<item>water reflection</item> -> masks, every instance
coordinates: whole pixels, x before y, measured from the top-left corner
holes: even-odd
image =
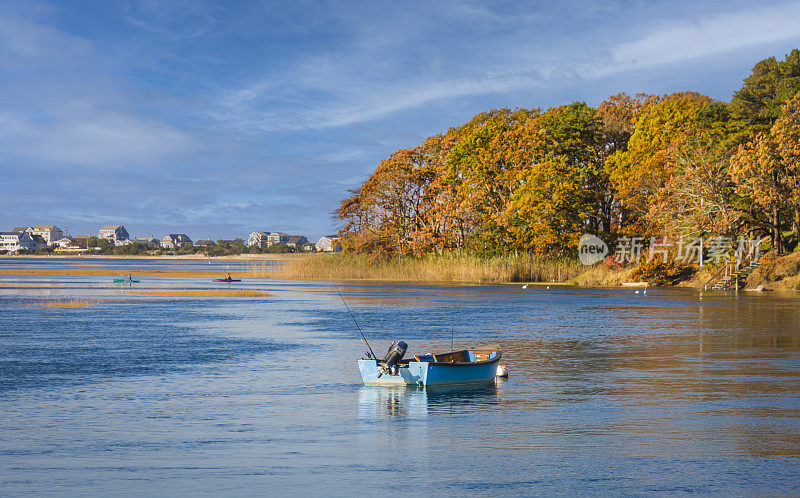
[[[493,383],[476,386],[425,387],[386,387],[366,386],[361,388],[358,393],[359,415],[360,419],[401,418],[424,418],[430,414],[445,413],[460,413],[471,412],[496,405],[500,402],[500,392],[497,384]]]
[[[136,481],[139,494],[186,489],[227,490],[231,494],[252,494],[261,490],[350,495],[373,492],[394,478],[408,489],[458,494],[635,494],[800,494],[800,299],[776,294],[698,297],[696,291],[653,289],[646,297],[615,289],[523,289],[509,286],[430,286],[384,283],[339,286],[374,349],[381,353],[392,340],[406,340],[414,353],[501,343],[511,379],[496,385],[438,389],[361,387],[355,360],[363,350],[359,334],[332,283],[250,279],[238,287],[273,292],[271,299],[147,299],[111,285],[109,277],[25,275],[0,278],[0,323],[0,400],[0,481],[9,494],[109,494]],[[210,279],[148,277],[132,289],[215,288]],[[51,297],[97,299],[98,305],[77,310],[21,306]],[[109,458],[131,464],[123,470],[108,466]]]

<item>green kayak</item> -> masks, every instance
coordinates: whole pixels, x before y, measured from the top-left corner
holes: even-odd
[[[114,279],[113,282],[116,283],[137,283],[140,281],[138,280],[120,279]]]

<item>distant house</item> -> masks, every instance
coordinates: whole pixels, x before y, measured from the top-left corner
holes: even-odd
[[[10,231],[13,232],[20,233],[24,232],[28,232],[30,233],[33,229],[33,227],[15,227]]]
[[[268,235],[268,246],[280,243],[288,243],[291,237],[291,235],[285,233],[279,232],[275,232]]]
[[[31,242],[30,250],[37,250],[44,247],[47,247],[48,245],[47,241],[40,235],[33,234],[29,234],[32,239],[32,244]]]
[[[257,231],[250,234],[248,239],[246,245],[251,247],[256,246],[254,247],[264,248],[269,246],[269,240],[270,232]]]
[[[11,253],[22,251],[34,250],[38,248],[38,244],[30,233],[23,231],[0,232],[0,251]]]
[[[43,238],[48,246],[53,246],[57,240],[62,239],[64,236],[63,232],[55,225],[37,225],[26,230],[33,235],[38,235]]]
[[[129,235],[126,229],[121,225],[104,225],[99,231],[98,238],[105,239],[114,242],[115,245],[120,245],[122,241],[123,241],[129,238]]]
[[[298,235],[293,235],[295,236],[290,236],[286,242],[286,246],[298,248],[307,242],[306,236]]]
[[[60,238],[52,244],[61,248],[68,248],[73,242],[71,239],[67,238]]]
[[[202,239],[195,242],[194,241],[194,246],[197,247],[212,247],[216,245],[215,242],[209,239]]]
[[[161,241],[161,247],[166,248],[179,248],[183,247],[192,246],[193,244],[192,240],[188,236],[184,234],[167,234]]]
[[[315,245],[318,251],[323,252],[339,252],[343,249],[339,241],[339,237],[335,235],[322,236]]]
[[[89,242],[92,237],[93,236],[84,235],[81,235],[72,237],[73,244],[77,244],[80,246],[87,248],[89,247]]]
[[[83,252],[87,251],[85,244],[82,244],[76,240],[72,240],[68,238],[62,238],[55,242],[55,252],[68,253],[72,253]]]
[[[126,239],[117,245],[139,245],[147,247],[160,247],[160,241],[153,237],[144,237],[142,238],[134,238]]]
[[[149,247],[160,247],[160,240],[152,236],[148,237],[134,238],[134,242],[145,245]]]

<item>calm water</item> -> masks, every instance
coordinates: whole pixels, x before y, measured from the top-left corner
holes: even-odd
[[[196,494],[200,492],[229,495],[395,493],[478,495],[585,494],[799,494],[800,486],[800,298],[770,294],[731,298],[678,290],[650,289],[645,297],[630,290],[528,289],[512,286],[339,285],[377,353],[393,339],[405,339],[413,353],[448,348],[452,332],[456,347],[501,342],[511,378],[494,386],[443,391],[362,387],[354,361],[365,350],[335,290],[327,283],[248,280],[238,287],[269,290],[273,297],[225,299],[162,298],[131,294],[131,288],[110,285],[110,277],[0,277],[0,495],[51,494]],[[215,288],[208,280],[144,278],[132,289]],[[101,300],[97,306],[75,309],[28,307],[32,301],[56,297],[84,297]],[[30,288],[30,284],[47,281],[47,289]]]

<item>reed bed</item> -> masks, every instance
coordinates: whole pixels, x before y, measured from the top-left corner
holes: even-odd
[[[421,258],[409,257],[376,262],[372,261],[367,256],[336,254],[315,254],[289,260],[278,268],[250,269],[250,277],[319,280],[367,280],[494,283],[513,282],[564,282],[577,276],[586,269],[577,259],[565,259],[545,258],[529,254],[507,255],[489,258],[480,258],[466,253],[446,253],[429,255]]]
[[[583,266],[583,272],[570,280],[570,283],[583,287],[607,287],[618,286],[625,282],[630,280],[629,275],[633,268],[618,270],[608,269],[601,264],[593,266]]]
[[[153,291],[144,290],[142,291],[132,291],[131,294],[141,295],[162,296],[195,297],[269,297],[271,294],[265,291],[247,290],[223,289],[221,290],[175,290]]]

